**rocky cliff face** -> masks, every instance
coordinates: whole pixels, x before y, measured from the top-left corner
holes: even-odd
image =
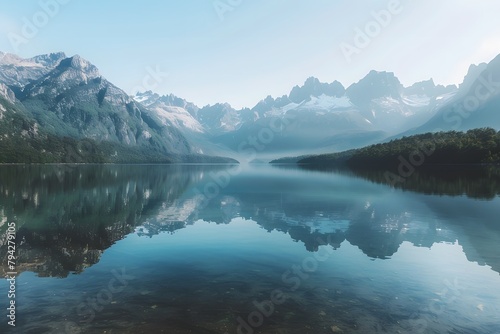
[[[0,81],[10,86],[22,87],[33,81],[38,79],[52,70],[64,59],[67,57],[63,52],[37,56],[29,59],[24,59],[16,55],[0,52]]]
[[[160,154],[172,154],[183,155],[191,153],[191,147],[179,129],[170,121],[159,122],[155,112],[136,102],[123,91],[102,77],[97,67],[78,55],[68,58],[61,53],[41,56],[28,59],[22,59],[13,55],[4,54],[0,62],[0,96],[24,111],[27,118],[38,125],[41,130],[49,134],[77,139],[91,139],[97,142],[109,142],[139,149],[143,149]]]

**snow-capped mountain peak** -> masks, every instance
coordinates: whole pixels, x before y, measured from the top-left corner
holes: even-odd
[[[297,86],[293,87],[288,97],[292,102],[299,103],[309,99],[311,97],[318,97],[322,95],[330,96],[335,97],[340,97],[344,95],[345,89],[341,83],[337,81],[335,81],[329,84],[320,82],[317,78],[313,77],[309,77],[305,82],[303,86]]]

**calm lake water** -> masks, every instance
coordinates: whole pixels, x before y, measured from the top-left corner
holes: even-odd
[[[403,187],[390,188],[377,175],[315,171],[267,166],[238,167],[190,165],[186,166],[0,166],[0,250],[2,276],[7,273],[6,231],[8,223],[15,222],[17,230],[16,328],[7,325],[8,281],[0,280],[1,333],[301,333],[500,333],[500,206],[498,169],[476,171],[443,169],[435,174],[415,173],[416,181],[408,180]]]

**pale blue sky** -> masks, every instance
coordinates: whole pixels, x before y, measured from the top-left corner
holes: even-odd
[[[307,77],[314,76],[327,83],[337,79],[346,86],[359,80],[371,70],[385,70],[394,72],[405,85],[431,78],[440,84],[460,83],[470,64],[489,61],[500,53],[500,0],[439,0],[400,1],[401,11],[391,16],[389,25],[374,32],[369,45],[358,50],[349,63],[341,50],[342,43],[354,45],[356,27],[362,30],[375,21],[371,12],[388,9],[390,0],[160,0],[129,1],[65,0],[45,23],[42,3],[53,3],[58,0],[22,1],[0,0],[0,51],[13,53],[17,51],[9,40],[13,33],[21,37],[25,18],[31,22],[38,19],[39,31],[18,45],[17,53],[24,57],[64,50],[68,55],[79,54],[96,65],[107,79],[129,92],[141,85],[150,68],[169,73],[154,85],[156,91],[162,94],[174,93],[201,106],[218,102],[229,102],[235,107],[252,106],[267,95],[280,96],[288,93],[294,85],[303,83]],[[222,4],[231,10],[219,15],[215,7]]]

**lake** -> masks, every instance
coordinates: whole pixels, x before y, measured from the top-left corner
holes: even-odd
[[[408,186],[391,187],[372,175],[333,171],[316,171],[291,167],[255,166],[159,165],[27,166],[0,166],[0,250],[2,276],[7,275],[7,233],[9,223],[16,227],[15,328],[7,325],[9,281],[0,281],[2,317],[0,333],[283,333],[500,333],[500,198],[498,190],[498,169],[474,171],[442,167],[440,172],[415,174],[417,182],[404,182]]]

